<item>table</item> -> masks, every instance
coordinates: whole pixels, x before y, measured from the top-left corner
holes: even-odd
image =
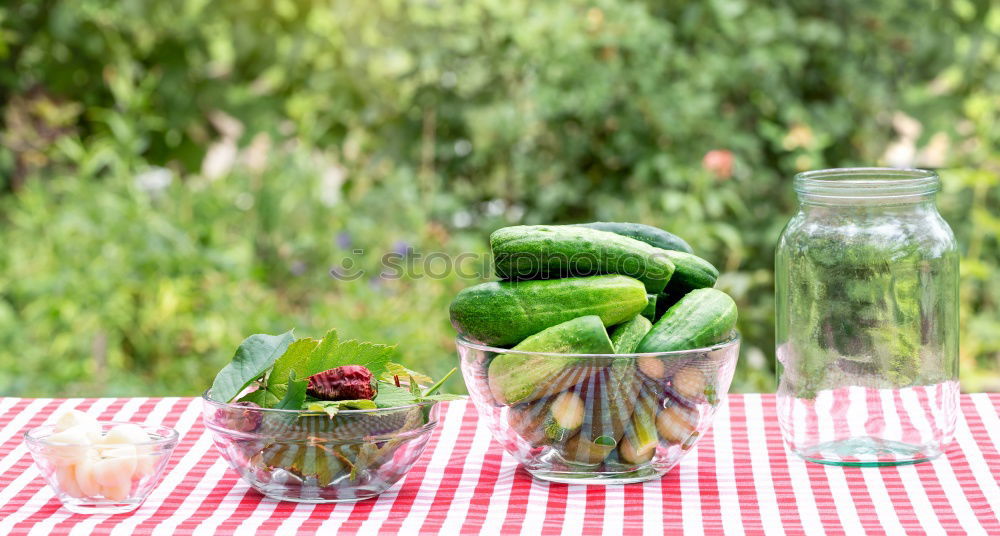
[[[806,463],[786,452],[779,439],[774,395],[731,395],[716,417],[712,431],[663,479],[643,484],[610,487],[555,484],[534,480],[496,445],[469,402],[453,402],[442,408],[443,420],[419,462],[404,480],[378,498],[354,504],[311,505],[272,501],[249,489],[220,459],[200,422],[200,400],[190,398],[0,399],[0,534],[284,534],[288,533],[359,534],[477,533],[498,534],[865,534],[1000,534],[1000,395],[963,395],[957,441],[936,462],[885,468],[842,468]],[[44,423],[55,412],[75,407],[106,419],[145,421],[173,426],[183,435],[166,476],[144,505],[130,514],[91,516],[72,514],[63,509],[36,471],[20,438],[24,430]]]

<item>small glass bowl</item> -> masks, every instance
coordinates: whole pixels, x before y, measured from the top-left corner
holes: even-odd
[[[160,480],[179,438],[178,433],[171,428],[113,421],[100,421],[100,425],[104,431],[121,424],[135,424],[144,430],[151,440],[139,443],[99,444],[75,445],[51,442],[46,439],[56,431],[53,425],[40,426],[25,432],[24,440],[38,468],[63,505],[71,512],[89,514],[111,514],[128,512],[137,508],[148,496]]]
[[[536,478],[563,483],[620,484],[657,479],[675,466],[708,430],[715,412],[729,390],[739,353],[740,339],[735,331],[728,341],[709,347],[670,352],[635,354],[562,354],[518,352],[478,344],[459,337],[457,343],[463,376],[471,397],[481,416],[486,419],[495,439]],[[489,377],[490,362],[500,354],[511,354],[523,359],[523,365],[503,380]],[[534,376],[535,386],[526,383],[511,391],[497,383],[505,381],[519,383]],[[519,393],[515,403],[500,399],[506,391]],[[565,365],[550,367],[552,360],[565,360]]]
[[[207,391],[203,396],[203,422],[212,433],[214,442],[221,455],[240,476],[256,490],[273,499],[308,503],[351,502],[375,497],[399,481],[420,457],[438,421],[439,409],[432,401],[400,407],[369,410],[342,410],[332,418],[323,412],[271,409],[222,403],[211,400]]]

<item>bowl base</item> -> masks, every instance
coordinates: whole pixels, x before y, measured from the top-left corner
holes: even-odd
[[[118,514],[131,512],[136,509],[141,505],[142,501],[116,502],[104,499],[65,499],[61,502],[66,509],[74,513],[83,514]]]
[[[362,501],[378,497],[379,493],[373,493],[369,495],[347,498],[337,498],[333,499],[321,498],[305,498],[267,493],[263,493],[267,498],[279,501],[284,501],[308,504],[341,503],[350,503]]]
[[[864,437],[855,437],[838,441],[832,441],[793,451],[805,460],[828,465],[870,467],[904,465],[926,462],[937,458],[941,453],[939,448],[929,445],[916,445],[878,438]]]
[[[644,482],[660,478],[668,471],[656,469],[650,465],[629,471],[617,472],[595,472],[567,471],[532,469],[525,467],[526,471],[534,477],[546,481],[569,484],[606,485],[617,485]]]

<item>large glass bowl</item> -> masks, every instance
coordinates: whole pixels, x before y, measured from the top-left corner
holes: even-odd
[[[207,391],[203,396],[203,421],[212,434],[214,442],[221,455],[254,489],[273,499],[312,503],[357,501],[377,496],[400,480],[420,457],[438,420],[438,406],[428,402],[399,407],[368,410],[344,410],[331,417],[324,413],[296,410],[266,409],[212,401]]]
[[[633,354],[553,354],[518,352],[478,344],[459,337],[457,343],[463,376],[473,402],[489,426],[495,439],[535,477],[554,482],[608,484],[639,482],[658,478],[674,467],[708,430],[715,412],[729,390],[741,343],[735,331],[729,340],[710,347],[659,353]],[[511,354],[524,361],[504,380],[489,377],[490,362],[499,354]],[[515,404],[503,399],[497,381],[522,381],[533,378],[536,385],[525,383]],[[559,366],[554,368],[545,360],[560,360]]]

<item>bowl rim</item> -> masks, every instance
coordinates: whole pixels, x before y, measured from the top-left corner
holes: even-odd
[[[590,358],[594,359],[601,358],[622,358],[637,359],[643,357],[674,357],[725,349],[740,345],[741,336],[738,330],[733,329],[729,338],[722,342],[710,346],[662,352],[630,353],[618,354],[594,354],[521,351],[490,346],[472,341],[460,335],[456,337],[456,343],[460,346],[482,351],[486,351],[501,354],[532,355]]]
[[[308,410],[296,409],[265,408],[261,407],[255,408],[247,408],[243,406],[237,406],[235,402],[221,402],[211,399],[209,395],[211,390],[210,388],[204,391],[201,396],[203,402],[218,408],[250,410],[257,411],[264,413],[281,414],[288,415],[293,414],[301,416],[329,416],[325,412]],[[401,406],[387,407],[383,407],[371,409],[347,409],[339,410],[336,415],[375,415],[415,408],[419,408],[427,406],[432,406],[440,402],[436,400],[424,400],[424,401]]]
[[[180,435],[176,429],[164,425],[139,423],[131,421],[107,420],[97,420],[103,430],[109,425],[132,424],[143,428],[148,434],[150,430],[154,430],[156,435],[160,438],[142,442],[112,443],[91,443],[86,446],[113,447],[117,445],[148,446],[155,446],[168,445],[170,449],[175,447],[179,441]],[[46,424],[34,427],[24,432],[23,438],[27,443],[49,446],[66,446],[68,443],[46,441],[48,436],[54,433],[55,424]],[[36,434],[48,430],[48,435],[40,437]]]

